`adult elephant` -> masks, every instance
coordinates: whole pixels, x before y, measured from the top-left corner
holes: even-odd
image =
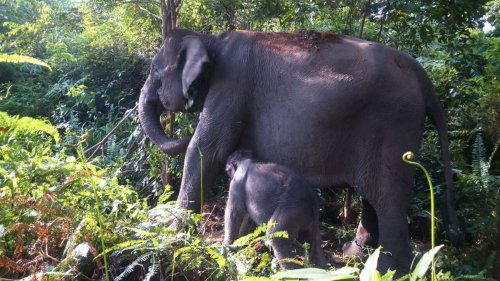
[[[224,33],[216,36],[177,30],[168,35],[162,48],[152,61],[150,74],[141,91],[139,103],[139,117],[144,130],[151,140],[167,154],[177,154],[187,149],[178,204],[183,208],[194,210],[200,207],[201,188],[210,189],[230,153],[239,148],[251,149],[261,160],[281,164],[301,173],[313,184],[323,187],[349,184],[364,198],[364,209],[355,244],[363,246],[371,238],[388,252],[380,257],[379,268],[385,271],[388,267],[408,271],[411,260],[407,222],[408,209],[416,170],[400,159],[405,151],[418,151],[422,137],[423,125],[426,115],[434,120],[439,134],[447,184],[447,216],[453,230],[459,231],[452,201],[452,178],[444,112],[434,92],[432,83],[420,65],[410,56],[391,48],[347,36],[316,32],[288,33],[267,33],[247,31]],[[172,139],[165,136],[159,121],[161,111],[177,112],[186,110],[201,111],[198,125],[192,138]]]

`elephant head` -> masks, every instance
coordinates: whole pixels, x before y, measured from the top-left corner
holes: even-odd
[[[190,33],[177,31],[165,39],[164,44],[159,52],[153,59],[150,70],[150,74],[141,90],[139,101],[139,120],[145,132],[153,142],[165,153],[172,155],[184,153],[190,141],[191,136],[180,139],[173,139],[166,136],[160,122],[160,116],[164,111],[171,112],[178,112],[199,109],[207,89],[203,88],[208,78],[210,59],[205,45],[200,36],[194,36]]]

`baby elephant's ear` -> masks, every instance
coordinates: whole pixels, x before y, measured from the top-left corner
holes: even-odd
[[[228,176],[232,179],[237,169],[237,166],[235,162],[233,161],[228,161],[225,169]]]
[[[211,62],[208,54],[206,48],[203,43],[198,37],[194,36],[187,36],[183,41],[182,49],[181,53],[185,56],[185,61],[182,74],[182,86],[183,96],[187,99],[189,99],[188,91],[192,84],[202,73],[204,64]]]

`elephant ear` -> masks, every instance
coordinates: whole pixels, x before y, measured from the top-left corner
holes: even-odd
[[[203,70],[204,64],[209,63],[210,61],[209,56],[205,47],[200,38],[193,36],[188,36],[183,41],[183,45],[182,50],[185,61],[182,74],[182,85],[183,95],[186,99],[190,99],[188,92],[192,84],[201,74]]]

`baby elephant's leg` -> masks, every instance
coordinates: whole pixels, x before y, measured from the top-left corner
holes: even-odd
[[[250,233],[255,230],[257,226],[250,217],[248,213],[244,216],[244,217],[239,230],[239,237],[242,237]]]
[[[294,214],[290,213],[282,212],[275,212],[272,217],[270,221],[277,223],[267,231],[269,235],[270,234],[280,231],[286,231],[288,235],[288,238],[274,238],[270,239],[270,241],[274,255],[278,259],[280,266],[284,269],[292,269],[301,268],[301,265],[298,263],[293,261],[297,255],[301,255],[301,249],[296,246],[296,241],[298,237],[298,229],[296,226],[296,222],[293,221]]]
[[[319,210],[317,210],[311,218],[306,216],[305,220],[307,223],[300,225],[299,231],[299,241],[303,242],[307,242],[310,246],[309,255],[311,265],[315,267],[323,268],[327,268],[327,261],[323,250],[321,247],[322,242],[321,240],[319,224]],[[311,211],[307,209],[303,209],[303,214],[307,214]]]
[[[239,202],[238,197],[231,196],[231,192],[226,205],[224,219],[225,228],[224,231],[224,244],[232,244],[239,236],[242,221],[244,220],[245,216],[248,216],[245,210],[241,207],[243,202]]]
[[[314,223],[313,229],[311,232],[312,234],[310,256],[312,264],[316,267],[322,268],[326,268],[327,266],[327,261],[323,250],[321,247],[321,240],[319,227],[319,223]]]

